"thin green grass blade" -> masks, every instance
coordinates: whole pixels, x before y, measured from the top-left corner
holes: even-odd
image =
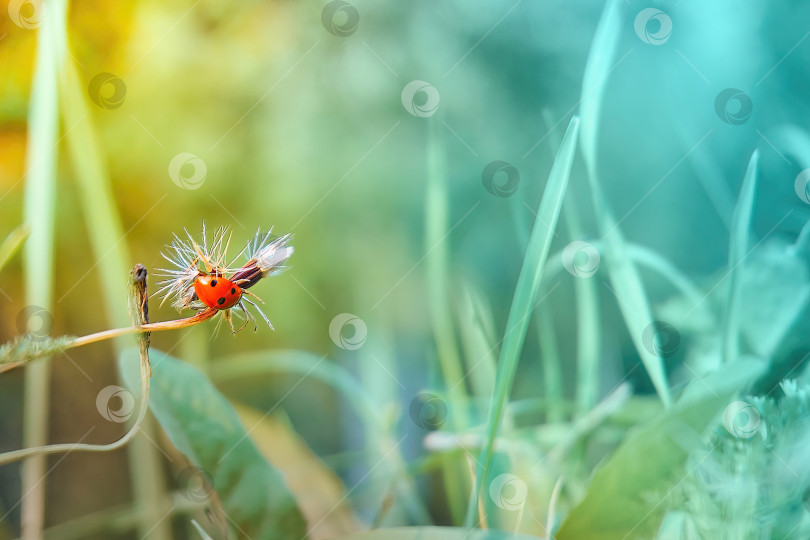
[[[544,304],[538,307],[538,316],[536,317],[543,370],[543,381],[545,390],[544,394],[546,402],[547,421],[555,423],[562,422],[565,418],[566,409],[564,402],[562,366],[562,360],[559,351],[553,315],[549,306]]]
[[[7,264],[20,249],[30,234],[30,227],[27,225],[21,225],[12,231],[0,247],[0,271]]]
[[[481,492],[487,483],[493,456],[493,447],[514,380],[530,319],[534,310],[541,279],[568,184],[578,135],[579,118],[575,116],[571,121],[555,158],[537,214],[509,313],[500,356],[494,392],[492,397],[484,445],[478,463],[474,488],[469,501],[464,525],[469,528],[474,526]]]
[[[584,415],[596,405],[599,399],[599,390],[601,330],[599,316],[599,297],[595,280],[587,277],[576,277],[574,282],[576,305],[577,329],[577,358],[576,397],[577,411],[580,415]],[[578,209],[573,198],[568,198],[563,209],[563,215],[572,240],[581,240],[584,236],[581,220]]]
[[[609,276],[609,280],[623,318],[636,349],[659,396],[666,407],[671,406],[672,400],[663,359],[656,347],[647,348],[643,340],[644,332],[654,321],[646,294],[636,266],[631,258],[627,244],[608,208],[598,183],[591,177],[595,211],[598,218],[600,231],[604,233],[603,242],[605,255],[604,260]]]
[[[596,30],[587,61],[583,77],[580,111],[582,122],[580,142],[585,161],[591,176],[595,176],[596,172],[597,142],[603,97],[605,88],[611,73],[615,67],[617,49],[622,27],[621,20],[622,11],[620,0],[608,0]]]
[[[599,297],[595,280],[577,278],[574,283],[576,304],[577,328],[577,349],[576,394],[577,412],[583,416],[595,406],[599,398],[599,358],[601,338],[601,330],[599,318]],[[584,232],[575,193],[569,193],[563,205],[562,215],[569,233],[571,240],[583,240]],[[548,139],[553,148],[559,147],[559,137],[553,127],[556,123],[549,108],[544,108],[542,112],[545,124],[551,131]],[[562,385],[562,380],[556,382],[549,380],[549,376],[554,376],[554,372],[562,372],[562,366],[553,367],[547,366],[545,385],[549,396],[555,395],[557,385]],[[564,405],[549,402],[549,413],[556,409],[550,417],[556,417]],[[549,336],[545,325],[540,326],[541,349]],[[555,262],[562,260],[560,256],[553,256]],[[544,366],[549,362],[544,352]],[[547,281],[552,276],[546,276]]]
[[[622,10],[619,0],[610,0],[606,6],[594,37],[583,78],[583,94],[581,107],[583,130],[581,143],[588,173],[598,226],[603,236],[605,259],[610,281],[621,312],[638,353],[664,405],[670,407],[672,402],[663,359],[657,349],[648,350],[643,341],[645,329],[653,322],[651,311],[638,271],[629,254],[627,244],[607,205],[598,180],[597,156],[599,125],[605,88],[611,73],[616,66],[616,53],[622,28],[621,20]]]
[[[496,371],[497,347],[491,327],[491,313],[479,293],[469,284],[464,287],[463,299],[458,302],[459,328],[462,346],[464,351],[465,367],[475,399],[476,403],[491,396],[493,391]],[[482,402],[480,413],[486,416],[486,404]]]
[[[448,427],[462,429],[468,426],[467,407],[468,399],[465,384],[457,384],[465,378],[456,340],[456,332],[453,321],[448,283],[449,275],[448,252],[446,238],[448,234],[448,213],[446,160],[443,140],[438,120],[430,123],[430,134],[427,147],[427,176],[425,228],[427,279],[431,319],[438,358],[445,384],[449,389],[447,396],[452,413],[448,418]],[[469,480],[466,463],[446,457],[443,478],[453,522],[459,523],[464,517],[464,498]]]
[[[23,248],[23,267],[26,303],[51,312],[53,308],[54,237],[59,118],[57,87],[57,74],[63,59],[67,8],[65,0],[55,0],[47,4],[37,36],[36,64],[34,70],[28,122],[28,149],[26,157],[27,176],[24,193],[23,212],[24,221],[30,228],[30,238]],[[48,358],[30,365],[26,368],[23,421],[23,444],[27,447],[37,447],[47,444],[50,385],[50,363]],[[47,462],[45,456],[35,456],[25,461],[22,466],[21,532],[24,539],[41,537],[45,510],[46,468]]]
[[[729,250],[729,294],[724,321],[723,344],[723,362],[730,362],[738,356],[741,317],[739,311],[740,294],[739,287],[740,282],[739,277],[740,268],[749,246],[749,234],[753,213],[757,183],[757,176],[759,157],[759,151],[755,150],[751,156],[741,189],[739,198],[733,214]]]

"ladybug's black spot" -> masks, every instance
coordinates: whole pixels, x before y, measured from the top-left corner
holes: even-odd
[[[236,289],[234,288],[231,289],[231,294],[236,294]]]
[[[217,285],[217,280],[215,279],[213,280],[211,280],[210,284],[213,288],[214,287]]]
[[[221,305],[222,305],[226,302],[226,298],[224,297],[220,297],[217,301],[218,304]]]

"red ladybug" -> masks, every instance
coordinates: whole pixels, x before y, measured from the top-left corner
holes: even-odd
[[[194,289],[198,298],[208,307],[220,310],[225,310],[230,308],[237,304],[242,297],[242,289],[233,282],[221,276],[209,275],[205,275],[197,278],[194,283]]]

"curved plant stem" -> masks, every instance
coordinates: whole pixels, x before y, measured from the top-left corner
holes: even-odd
[[[115,450],[122,447],[132,440],[137,433],[147,412],[151,371],[148,353],[148,338],[142,338],[140,345],[141,400],[137,419],[127,433],[118,440],[112,443],[100,445],[93,444],[71,443],[32,447],[0,454],[0,466],[33,456],[39,456],[58,453],[78,451],[103,452]],[[73,348],[129,334],[141,334],[149,332],[184,328],[198,324],[214,316],[218,310],[209,308],[191,317],[184,319],[154,323],[141,324],[128,327],[100,332],[77,338],[67,348]],[[140,320],[145,320],[145,315]]]
[[[138,417],[130,430],[118,440],[112,443],[100,445],[76,443],[58,444],[28,448],[0,454],[0,466],[27,458],[36,455],[42,456],[57,453],[79,451],[102,452],[111,451],[122,447],[128,443],[137,433],[148,408],[148,399],[151,369],[147,357],[141,356],[141,400]]]
[[[200,323],[216,315],[217,311],[211,307],[189,318],[145,324],[122,328],[108,330],[76,338],[67,348],[75,348],[121,336],[149,332],[179,329],[189,327]]]

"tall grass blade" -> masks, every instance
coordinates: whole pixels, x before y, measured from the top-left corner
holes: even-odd
[[[469,501],[465,523],[468,528],[474,526],[478,508],[478,503],[483,487],[487,482],[492,461],[494,444],[503,416],[504,408],[508,400],[522,351],[530,318],[534,309],[541,279],[569,180],[571,167],[576,147],[579,124],[579,117],[574,117],[571,121],[555,158],[543,196],[540,203],[509,313],[500,356],[494,391],[491,402],[485,440],[476,471],[475,485]]]
[[[462,429],[468,425],[466,409],[468,399],[465,386],[458,383],[464,379],[464,372],[456,340],[448,283],[449,271],[447,242],[448,222],[447,178],[444,145],[438,121],[431,122],[427,148],[427,178],[425,228],[427,279],[430,311],[439,362],[448,393],[449,407],[452,412],[448,420],[449,428]],[[464,495],[468,481],[466,464],[444,456],[445,463],[443,479],[454,524],[460,522],[464,515]]]
[[[559,350],[552,311],[550,307],[544,304],[538,307],[538,316],[536,317],[543,370],[544,395],[546,403],[547,420],[552,423],[562,422],[565,418],[564,387],[562,369],[562,360]]]
[[[741,318],[739,313],[740,295],[739,287],[740,283],[739,274],[740,268],[749,246],[749,234],[753,213],[756,192],[759,151],[755,150],[750,158],[741,189],[739,198],[733,214],[729,250],[729,293],[725,315],[723,337],[723,362],[730,362],[738,356]]]
[[[653,322],[650,307],[637,269],[629,255],[627,245],[607,205],[599,183],[597,157],[599,125],[605,88],[611,72],[616,66],[616,52],[622,28],[621,19],[621,3],[617,0],[610,0],[606,6],[599,24],[592,44],[583,79],[582,115],[583,135],[581,139],[582,149],[588,172],[598,225],[603,237],[606,265],[617,301],[633,342],[662,402],[668,407],[672,404],[663,358],[656,347],[647,348],[643,340],[644,332]]]
[[[496,371],[497,347],[494,335],[491,312],[479,293],[473,286],[468,284],[464,289],[463,299],[458,302],[459,325],[465,361],[464,365],[476,403],[481,403],[480,413],[486,416],[486,404],[482,400],[487,399],[492,395]]]
[[[23,209],[24,220],[30,228],[30,237],[24,248],[24,274],[26,303],[52,312],[54,263],[53,256],[59,117],[57,89],[57,73],[62,60],[66,21],[66,0],[56,0],[48,3],[39,30],[28,122],[28,151],[26,157],[27,180],[25,185]],[[23,423],[23,446],[38,447],[47,444],[50,385],[50,364],[48,359],[28,365],[26,369]],[[22,466],[22,539],[27,540],[41,537],[44,518],[46,460],[45,456],[36,456],[25,461]]]

